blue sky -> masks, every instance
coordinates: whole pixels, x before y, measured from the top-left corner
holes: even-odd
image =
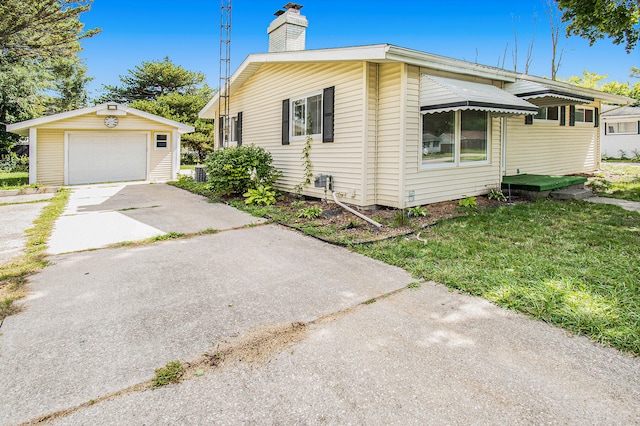
[[[514,28],[518,37],[518,71],[523,71],[527,48],[535,34],[531,75],[550,76],[551,46],[549,22],[542,0],[514,0],[458,1],[408,0],[403,2],[302,0],[302,13],[308,18],[307,49],[387,43],[459,59],[495,66],[501,61],[507,42],[508,50],[504,68],[513,69]],[[190,70],[203,72],[211,86],[217,87],[219,75],[219,34],[220,2],[216,0],[94,0],[91,10],[80,17],[87,28],[99,27],[103,32],[93,38],[82,41],[83,51],[80,55],[88,67],[88,74],[96,79],[89,85],[91,97],[97,96],[103,84],[119,84],[119,77],[143,61],[160,60],[167,56],[176,64]],[[640,47],[630,54],[605,38],[591,47],[583,38],[561,38],[558,47],[565,50],[559,76],[564,78],[582,74],[583,70],[610,75],[608,80],[629,81],[630,66],[640,66]],[[268,51],[267,27],[274,17],[273,13],[285,4],[285,0],[263,1],[233,0],[231,63],[233,71],[250,53],[259,53]]]

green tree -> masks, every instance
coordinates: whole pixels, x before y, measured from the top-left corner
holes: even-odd
[[[180,122],[191,125],[195,127],[195,131],[191,133],[182,135],[181,141],[184,146],[197,154],[200,162],[203,162],[209,152],[213,151],[214,147],[213,143],[214,137],[214,124],[212,120],[198,118],[198,113],[206,104],[213,94],[213,90],[205,86],[192,93],[185,94],[177,93],[172,93],[167,95],[163,95],[154,100],[144,100],[133,102],[131,106],[138,109]]]
[[[46,112],[49,103],[53,102],[56,94],[67,98],[58,108],[63,108],[65,104],[74,105],[87,101],[84,85],[87,81],[86,72],[77,58],[77,54],[81,49],[79,40],[96,34],[101,30],[95,29],[83,32],[84,26],[79,20],[80,14],[89,10],[93,0],[1,0],[0,5],[0,123],[0,153],[18,139],[16,135],[6,133],[4,124],[34,118]],[[74,71],[69,74],[62,71],[71,67]],[[75,73],[75,87],[71,82]]]
[[[41,60],[72,56],[80,50],[79,39],[90,37],[98,33],[100,29],[93,29],[83,33],[84,26],[79,20],[80,14],[89,10],[93,0],[3,0],[0,4],[0,51],[3,57],[30,58]]]
[[[196,152],[201,162],[205,159],[206,155],[213,150],[214,130],[214,124],[212,120],[198,118],[198,113],[213,96],[213,90],[206,85],[204,74],[187,70],[180,66],[174,65],[168,57],[161,61],[144,61],[129,72],[124,76],[120,76],[121,86],[103,86],[106,92],[99,98],[99,102],[113,101],[129,103],[134,108],[180,122],[194,126],[196,131],[182,136],[183,145],[187,148]]]
[[[128,70],[128,74],[119,77],[121,85],[117,86],[103,85],[104,94],[99,98],[100,102],[112,101],[126,103],[143,100],[155,100],[159,97],[173,93],[186,94],[193,94],[203,85],[206,79],[203,73],[189,71],[179,66],[173,64],[169,58],[165,57],[164,61],[143,61],[141,65],[135,66],[134,69]]]
[[[634,49],[640,37],[640,1],[636,0],[557,0],[558,7],[562,12],[562,20],[568,23],[567,30],[567,35],[576,35],[586,39],[593,45],[599,39],[606,37],[612,38],[614,44],[625,44],[625,48],[628,54]]]
[[[606,79],[608,75],[602,75],[584,70],[582,76],[573,76],[566,80],[565,81],[578,86],[587,88],[600,90],[604,92],[625,96],[636,99],[637,100],[636,104],[640,103],[640,81],[633,84],[629,82],[622,82],[614,81],[600,84],[600,81]]]
[[[61,58],[52,62],[51,67],[52,81],[47,95],[44,95],[41,99],[42,104],[46,114],[52,114],[84,107],[88,105],[88,97],[86,86],[93,78],[87,76],[87,68],[77,56],[73,56],[69,58]]]

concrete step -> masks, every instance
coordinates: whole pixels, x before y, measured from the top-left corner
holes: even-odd
[[[559,190],[552,191],[550,194],[551,198],[565,200],[575,199],[582,200],[586,199],[593,196],[593,192],[582,187],[570,187]]]

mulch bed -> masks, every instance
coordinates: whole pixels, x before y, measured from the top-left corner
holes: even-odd
[[[288,219],[282,220],[274,219],[282,225],[296,229],[325,241],[341,245],[369,243],[418,232],[423,229],[440,221],[468,214],[470,210],[460,206],[458,201],[449,201],[430,204],[426,206],[428,213],[426,217],[410,217],[408,223],[402,224],[397,223],[402,212],[398,209],[382,208],[372,211],[361,211],[361,213],[383,225],[380,229],[359,217],[343,209],[334,203],[316,199],[300,199],[288,194],[279,199],[275,206],[283,212]],[[483,196],[477,196],[476,201],[478,210],[508,205],[497,200],[491,200]],[[319,207],[322,211],[322,215],[317,218],[310,219],[298,217],[300,211],[314,206]],[[526,202],[523,200],[511,200],[515,203]]]

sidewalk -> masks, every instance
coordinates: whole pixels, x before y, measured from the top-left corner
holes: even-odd
[[[632,201],[616,199],[612,198],[594,196],[584,200],[592,203],[607,204],[616,205],[626,210],[631,211],[635,211],[640,213],[640,202],[636,202]]]

